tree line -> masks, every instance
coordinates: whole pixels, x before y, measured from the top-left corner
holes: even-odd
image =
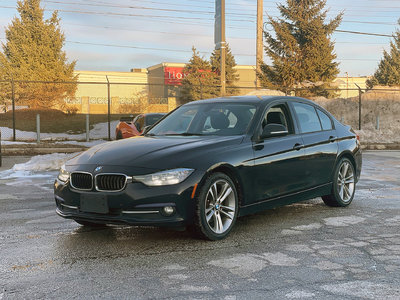
[[[332,19],[327,21],[326,0],[286,0],[286,4],[277,4],[280,17],[268,17],[268,24],[272,27],[272,31],[264,32],[265,52],[270,62],[261,62],[261,71],[256,74],[262,87],[281,91],[287,93],[297,90],[297,95],[308,97],[317,96],[332,97],[336,95],[334,80],[339,72],[339,64],[336,60],[335,45],[331,38],[332,34],[342,21],[343,12]],[[65,36],[60,26],[60,20],[56,10],[49,19],[44,19],[44,10],[40,5],[41,0],[18,0],[17,5],[18,14],[6,29],[6,42],[2,44],[0,55],[0,81],[50,81],[69,82],[73,84],[15,84],[15,94],[19,100],[28,103],[30,107],[45,108],[60,106],[65,98],[73,96],[76,90],[77,77],[73,73],[77,61],[69,61],[63,48],[65,44]],[[184,102],[220,96],[220,50],[214,50],[209,60],[201,56],[194,46],[191,57],[183,71],[186,75],[182,82],[179,96]],[[374,74],[367,82],[368,89],[378,85],[400,86],[400,30],[396,30],[390,43],[390,51],[383,51],[383,56]],[[236,61],[228,45],[226,53],[226,77],[227,95],[234,95],[238,93],[238,75],[235,69]],[[10,97],[10,88],[4,87],[7,83],[1,82],[0,87],[0,104],[6,103]]]

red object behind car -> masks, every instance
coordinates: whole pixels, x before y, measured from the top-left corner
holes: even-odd
[[[166,114],[162,113],[147,113],[145,114],[140,114],[135,117],[121,117],[120,121],[116,127],[116,139],[122,139],[131,137],[141,135],[146,127],[152,125],[162,118]]]

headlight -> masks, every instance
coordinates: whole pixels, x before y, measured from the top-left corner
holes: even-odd
[[[175,169],[164,171],[159,172],[147,175],[133,176],[133,181],[138,181],[143,183],[149,186],[157,186],[170,185],[177,184],[182,182],[194,171],[193,169],[179,168],[180,169]]]
[[[67,182],[69,178],[70,174],[67,170],[66,172],[65,165],[62,165],[59,172],[58,176],[58,180],[60,180],[62,182]]]

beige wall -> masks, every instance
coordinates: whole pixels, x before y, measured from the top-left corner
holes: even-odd
[[[359,95],[357,84],[362,90],[366,89],[366,80],[370,78],[365,76],[366,77],[336,77],[338,78],[334,80],[338,85],[339,90],[340,88],[340,93],[339,97],[342,98],[346,98],[355,97]]]
[[[164,67],[181,68],[186,64],[180,63],[161,63],[146,69],[134,69],[130,72],[85,71],[76,71],[75,74],[78,75],[78,87],[75,97],[66,100],[67,108],[76,108],[78,113],[107,113],[108,109],[108,105],[107,76],[110,83],[111,101],[111,113],[123,113],[154,112],[159,111],[166,112],[175,108],[177,104],[176,99],[179,93],[179,86],[175,86],[165,85],[164,78]],[[340,90],[340,98],[354,97],[359,95],[356,84],[365,90],[367,77],[339,77],[335,80]],[[239,87],[241,95],[250,94],[255,88],[255,81],[256,77],[255,66],[239,65],[235,67],[239,76],[239,81],[235,84]]]
[[[66,100],[68,106],[78,107],[78,113],[107,113],[108,109],[108,100],[107,77],[110,83],[111,109],[111,113],[124,113],[124,108],[131,109],[140,102],[141,97],[147,97],[148,92],[147,69],[139,69],[134,72],[118,72],[96,71],[76,71],[75,74],[78,75],[78,85],[75,97]]]
[[[255,85],[256,77],[255,66],[241,65],[237,65],[235,68],[239,76],[239,80],[236,84],[239,88],[239,94],[241,95],[245,95],[254,90],[256,86]]]

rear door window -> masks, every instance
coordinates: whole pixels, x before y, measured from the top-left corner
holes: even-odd
[[[328,115],[319,109],[317,109],[317,112],[321,122],[322,128],[324,130],[329,130],[333,129],[331,120]]]
[[[320,131],[322,130],[321,124],[318,117],[317,113],[314,107],[310,105],[302,103],[294,102],[293,105],[298,120],[301,133],[306,133]]]

